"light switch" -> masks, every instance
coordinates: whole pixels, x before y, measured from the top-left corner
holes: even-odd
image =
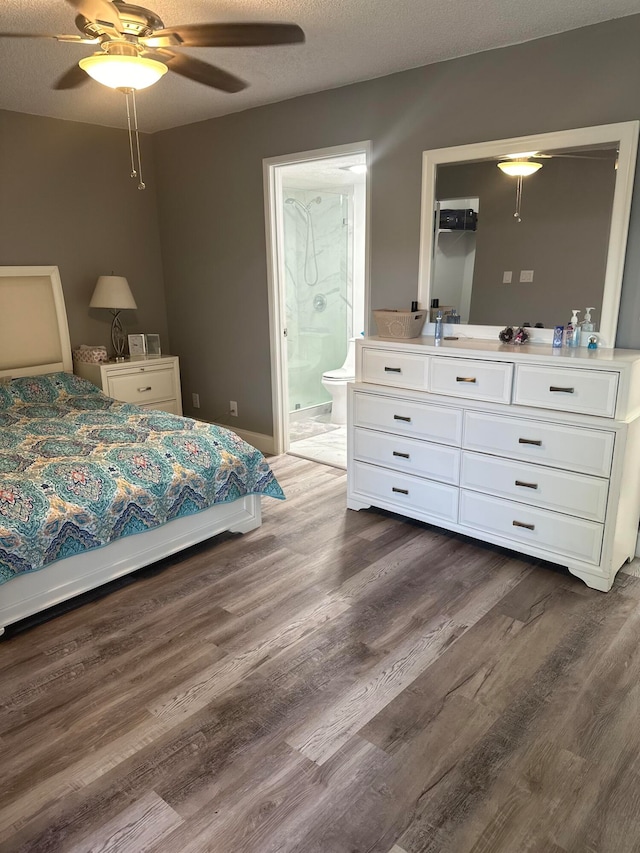
[[[503,277],[502,282],[505,284],[512,283],[512,271],[504,271],[503,273]]]
[[[522,283],[528,283],[533,282],[534,274],[534,270],[520,270],[520,276],[519,281]]]

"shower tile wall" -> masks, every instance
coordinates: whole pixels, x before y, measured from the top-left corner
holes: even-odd
[[[321,384],[322,372],[342,366],[346,356],[347,342],[352,333],[352,276],[351,239],[352,233],[351,198],[345,190],[305,190],[284,188],[284,199],[297,199],[301,206],[290,203],[284,203],[284,246],[286,279],[288,370],[290,411],[325,404],[331,399]]]

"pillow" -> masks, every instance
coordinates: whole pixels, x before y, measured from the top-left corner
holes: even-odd
[[[13,402],[30,403],[53,403],[70,396],[83,396],[101,394],[100,390],[87,380],[66,372],[53,373],[15,379],[8,390],[13,398]]]

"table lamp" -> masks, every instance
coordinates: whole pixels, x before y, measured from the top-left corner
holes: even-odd
[[[90,308],[106,308],[111,310],[113,314],[111,337],[116,361],[124,361],[126,340],[123,327],[119,318],[120,311],[126,309],[136,309],[137,306],[126,278],[121,276],[107,275],[98,278],[90,303]]]

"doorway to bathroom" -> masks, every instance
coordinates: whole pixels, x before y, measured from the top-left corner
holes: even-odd
[[[355,339],[365,331],[365,319],[368,315],[368,227],[369,143],[359,143],[265,160],[264,168],[269,275],[274,431],[275,450],[346,468],[346,416],[347,382],[355,378]]]

